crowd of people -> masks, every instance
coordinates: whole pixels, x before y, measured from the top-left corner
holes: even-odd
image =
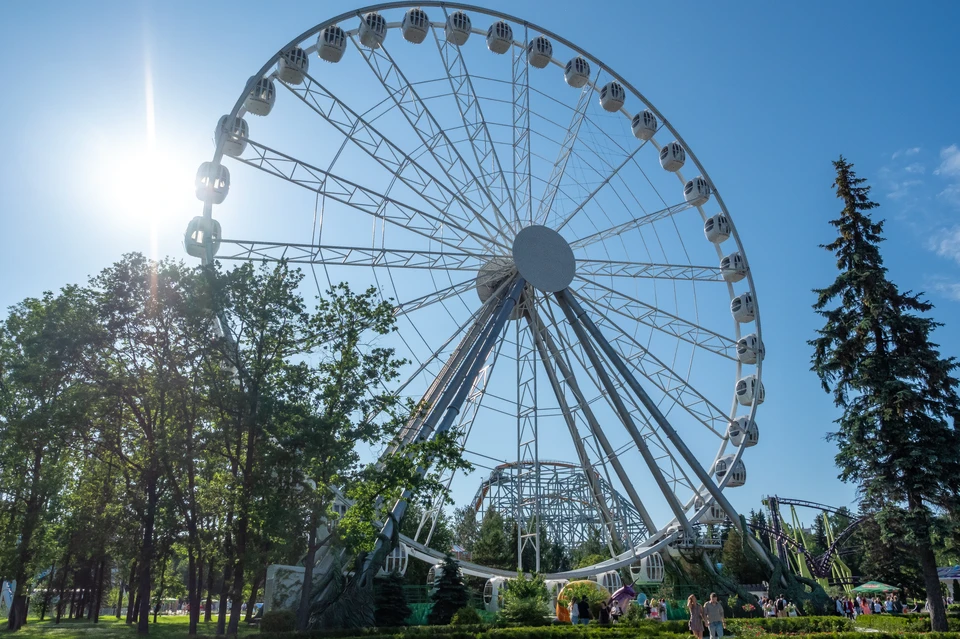
[[[572,625],[588,625],[592,619],[601,625],[616,623],[626,611],[613,598],[608,602],[601,602],[596,617],[592,612],[590,603],[585,595],[578,599],[574,598],[568,606]],[[665,599],[648,599],[641,604],[636,602],[630,602],[626,605],[642,606],[644,617],[652,620],[667,621],[667,605]]]
[[[853,619],[860,615],[879,614],[900,614],[906,612],[920,612],[920,605],[913,608],[902,605],[897,594],[889,593],[885,597],[875,596],[871,598],[859,596],[853,597],[837,597],[833,598],[834,603],[837,614]]]

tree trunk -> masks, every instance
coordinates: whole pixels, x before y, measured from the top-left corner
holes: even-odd
[[[195,553],[192,543],[188,551],[188,592],[189,622],[188,635],[196,635],[199,618],[200,590],[202,578],[202,574],[198,575],[198,562]],[[202,573],[202,560],[200,563]]]
[[[34,534],[39,523],[42,500],[40,493],[40,478],[43,456],[43,449],[42,446],[35,448],[30,491],[26,506],[23,526],[20,532],[20,537],[14,574],[16,584],[8,616],[8,630],[18,630],[26,623],[27,607],[26,583],[33,552],[32,546]]]
[[[927,602],[930,613],[932,632],[948,632],[948,624],[944,602],[941,591],[936,559],[930,538],[930,529],[929,512],[920,499],[909,494],[908,498],[909,516],[915,536],[918,540],[916,546],[921,567],[927,596]]]
[[[214,586],[215,563],[213,558],[210,558],[207,580],[207,587],[205,607],[204,620],[207,624],[212,620],[212,602]]]
[[[137,572],[138,564],[136,558],[132,563],[127,589],[128,590],[127,595],[128,600],[126,616],[126,623],[130,624],[134,622],[135,599],[136,599],[135,591],[135,585],[137,582]]]
[[[56,573],[56,564],[54,560],[49,574],[47,578],[46,589],[41,607],[39,618],[42,622],[49,608],[52,596],[54,586],[53,584]]]
[[[158,497],[157,492],[157,473],[154,468],[147,472],[147,499],[146,510],[143,522],[143,541],[141,549],[139,575],[138,600],[139,608],[137,633],[141,635],[149,635],[149,615],[151,580],[151,567],[154,551],[154,527]]]
[[[226,634],[226,624],[227,602],[229,598],[229,586],[232,575],[232,564],[229,559],[224,566],[223,580],[221,586],[219,604],[218,608],[217,635],[222,635]]]
[[[116,612],[115,616],[118,621],[121,617],[121,611],[123,604],[123,600],[124,590],[125,584],[121,583],[118,589],[118,599],[116,605]]]
[[[94,623],[98,623],[102,601],[104,585],[104,574],[106,570],[106,560],[105,556],[101,556],[99,567],[99,576],[96,583],[96,594],[94,600]]]
[[[132,615],[131,620],[127,623],[136,624],[139,622],[141,608],[141,597],[138,584],[138,587],[135,598],[133,598],[133,604]]]
[[[259,589],[262,582],[265,578],[265,571],[257,574],[256,574],[251,585],[251,593],[247,603],[246,613],[244,619],[245,623],[249,623],[251,621],[254,607]]]
[[[68,552],[61,574],[56,615],[55,624],[59,624],[66,604],[65,597],[66,589],[66,585],[70,570],[70,553]]]
[[[308,551],[304,561],[305,568],[300,600],[297,611],[296,630],[303,631],[308,630],[310,611],[310,597],[312,593],[313,573],[316,561],[317,545],[317,529],[319,525],[319,508],[316,504],[311,512],[308,522]]]

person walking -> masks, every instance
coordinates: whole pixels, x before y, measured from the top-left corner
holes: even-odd
[[[722,639],[725,627],[725,619],[723,607],[718,601],[718,597],[716,593],[711,593],[708,601],[704,606],[704,614],[707,620],[710,639]]]
[[[690,615],[688,625],[691,632],[697,639],[703,639],[703,635],[705,622],[703,607],[698,603],[695,595],[691,594],[688,598],[687,603],[687,608]]]
[[[601,625],[610,625],[610,611],[608,607],[606,602],[601,602],[600,607],[598,614],[598,623]]]
[[[659,600],[660,620],[662,622],[666,622],[668,619],[668,612],[666,600],[664,597]]]
[[[589,603],[585,595],[581,597],[581,598],[578,604],[579,621],[580,625],[589,625],[589,622],[592,616]]]
[[[579,603],[576,597],[573,597],[569,605],[569,610],[571,622],[572,625],[578,625],[579,621]]]
[[[786,601],[781,594],[777,599],[775,605],[776,613],[776,617],[781,618],[787,617],[786,605]]]

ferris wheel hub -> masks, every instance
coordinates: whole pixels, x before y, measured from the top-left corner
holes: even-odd
[[[541,291],[551,293],[558,292],[567,288],[573,280],[576,269],[576,260],[572,250],[567,242],[557,231],[542,225],[532,225],[522,229],[514,240],[512,249],[513,261],[519,273],[531,285]]]

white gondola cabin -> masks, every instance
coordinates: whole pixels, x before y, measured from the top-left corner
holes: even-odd
[[[526,52],[528,63],[535,68],[542,69],[547,66],[552,58],[553,50],[552,45],[548,38],[542,35],[536,37],[527,45]]]
[[[511,47],[513,40],[513,34],[511,26],[503,20],[493,23],[488,29],[486,39],[487,46],[490,51],[497,54],[505,54]]]
[[[431,590],[436,587],[436,583],[442,576],[444,571],[442,562],[431,566],[427,573],[426,582],[427,587]]]
[[[574,88],[581,88],[586,85],[589,80],[590,74],[590,67],[589,62],[582,57],[578,56],[568,61],[564,70],[564,79],[567,84]]]
[[[220,246],[221,234],[221,227],[218,221],[200,216],[193,218],[189,223],[184,236],[184,248],[191,257],[206,258],[208,245],[212,246],[212,254],[216,255]]]
[[[230,178],[228,169],[223,165],[210,162],[203,162],[198,169],[195,181],[196,195],[199,200],[216,204],[222,204],[229,190]]]
[[[718,213],[704,220],[704,235],[708,241],[715,244],[719,244],[729,239],[731,233],[731,229],[729,221],[724,213]]]
[[[699,207],[706,203],[710,199],[711,190],[707,181],[701,175],[687,182],[684,187],[683,192],[685,201],[692,206]]]
[[[373,49],[379,48],[384,42],[387,32],[387,25],[383,16],[376,12],[370,12],[363,16],[359,28],[358,35],[360,43],[364,46]]]
[[[622,85],[615,81],[611,81],[602,87],[600,91],[600,103],[602,108],[609,112],[617,112],[623,107],[625,100],[625,91]]]
[[[720,269],[722,277],[725,281],[733,283],[738,282],[746,277],[747,270],[744,258],[740,252],[737,251],[723,257],[720,262]]]
[[[762,342],[754,332],[750,334],[742,337],[737,342],[737,357],[740,362],[744,364],[755,364],[763,359],[765,355],[765,348]]]
[[[428,34],[429,26],[429,20],[426,12],[419,8],[411,8],[404,16],[401,26],[401,32],[404,39],[413,44],[419,44],[423,42]]]
[[[265,116],[269,114],[272,109],[276,99],[276,90],[272,79],[265,77],[260,77],[254,83],[244,102],[244,107],[246,111],[259,116]]]
[[[738,323],[748,323],[754,321],[756,314],[756,306],[751,292],[746,292],[734,298],[731,302],[731,312]]]
[[[567,579],[555,579],[551,580],[545,580],[545,586],[550,597],[550,609],[555,610],[559,594],[569,582]]]
[[[224,154],[234,157],[239,157],[245,150],[249,136],[249,128],[247,123],[243,118],[237,117],[231,119],[229,115],[224,115],[219,120],[215,132],[215,137],[217,144],[222,144],[222,149]]]
[[[659,553],[653,553],[641,559],[640,564],[630,567],[630,572],[634,582],[640,584],[658,584],[663,582],[664,578],[664,565],[662,557]]]
[[[756,445],[759,441],[759,428],[755,421],[750,420],[748,416],[739,416],[730,422],[727,430],[727,434],[732,444],[738,447],[751,447]]]
[[[649,141],[655,134],[659,124],[655,115],[648,110],[643,110],[634,115],[631,126],[633,134],[635,137],[643,141]]]
[[[278,65],[278,76],[281,81],[287,84],[299,85],[303,82],[304,74],[308,71],[309,61],[307,54],[299,47],[295,46],[282,52]]]
[[[472,26],[471,21],[468,15],[462,11],[456,11],[448,16],[445,25],[444,31],[446,40],[452,44],[459,46],[465,44],[470,35]]]
[[[341,60],[346,50],[348,41],[346,34],[343,29],[336,25],[329,25],[321,30],[318,36],[317,45],[317,53],[320,58],[327,62],[336,63]]]
[[[715,467],[715,475],[718,481],[722,481],[726,477],[729,472],[731,476],[725,487],[736,487],[743,486],[746,481],[746,470],[743,461],[739,460],[734,463],[734,456],[730,455],[717,460]]]
[[[384,576],[389,575],[395,572],[404,575],[407,568],[409,557],[407,546],[402,543],[398,543],[396,547],[392,549],[386,558],[384,564],[378,572],[378,576]]]
[[[622,580],[617,570],[610,570],[588,577],[588,579],[607,589],[611,594],[623,586]]]
[[[484,586],[483,597],[484,607],[487,612],[496,613],[500,610],[506,585],[509,579],[504,577],[493,577],[488,579]]]
[[[755,400],[757,405],[763,404],[765,397],[765,391],[762,383],[755,374],[744,377],[738,380],[735,387],[736,396],[738,403],[744,406],[751,406]]]
[[[668,171],[673,172],[679,171],[685,163],[685,152],[682,146],[678,142],[673,141],[661,148],[659,157],[662,168]]]
[[[703,515],[699,518],[698,523],[703,524],[720,524],[726,522],[726,516],[722,508],[714,502],[710,502]],[[698,502],[695,508],[698,512],[704,505],[703,500],[698,498],[697,501]]]

